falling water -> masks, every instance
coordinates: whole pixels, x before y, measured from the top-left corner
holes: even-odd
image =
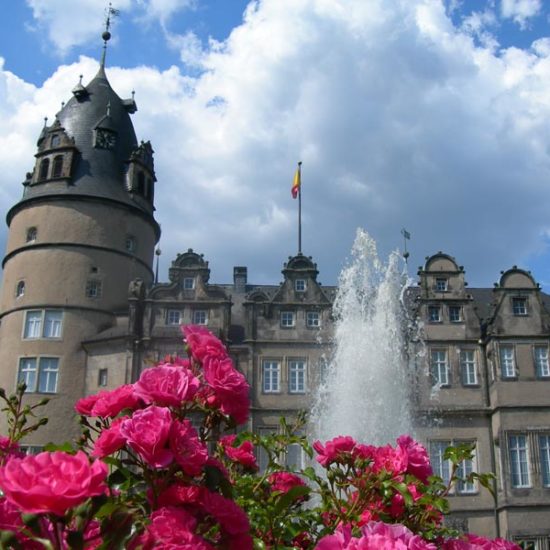
[[[352,250],[352,260],[340,275],[338,292],[334,303],[335,327],[335,346],[328,370],[316,397],[311,419],[311,429],[316,437],[324,441],[339,435],[350,435],[359,441],[371,444],[383,444],[394,441],[400,434],[412,432],[411,411],[409,393],[410,386],[406,356],[404,328],[406,321],[403,299],[407,279],[400,269],[400,255],[396,252],[391,254],[386,265],[379,259],[375,241],[364,231],[359,228]]]

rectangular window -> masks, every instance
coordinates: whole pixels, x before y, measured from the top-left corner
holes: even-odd
[[[280,363],[277,361],[267,360],[263,362],[262,370],[263,372],[263,393],[280,393]]]
[[[539,435],[539,450],[540,454],[541,470],[542,482],[544,486],[549,487],[550,485],[550,435],[544,434],[546,435]]]
[[[433,469],[433,474],[440,477],[447,486],[450,479],[450,462],[444,459],[445,450],[451,445],[451,441],[430,441],[429,446],[430,461]]]
[[[169,325],[179,325],[180,323],[180,318],[181,314],[180,310],[176,310],[170,309],[168,311],[167,309],[166,320],[166,324]],[[194,323],[197,324],[199,323]]]
[[[95,299],[101,297],[102,287],[102,281],[95,279],[89,279],[86,284],[86,297]]]
[[[441,292],[446,292],[448,289],[448,280],[445,278],[436,278],[436,291]]]
[[[32,445],[22,444],[20,446],[21,451],[27,455],[36,455],[42,452],[43,452],[44,448],[43,446],[36,445]]]
[[[526,316],[527,314],[527,299],[525,298],[519,298],[515,297],[517,298],[512,298],[512,303],[513,315],[516,316]]]
[[[527,438],[527,435],[510,435],[508,438],[508,442],[510,465],[512,486],[516,488],[530,487]]]
[[[27,392],[55,393],[57,389],[59,359],[50,357],[28,357],[26,358],[21,358],[19,362],[18,383],[24,382],[27,387]]]
[[[63,312],[58,310],[33,310],[26,312],[23,337],[26,339],[43,338],[60,338],[62,333],[62,326]]]
[[[449,371],[447,357],[447,350],[431,350],[431,367],[432,385],[444,386],[449,385]]]
[[[206,325],[208,324],[208,320],[207,313],[205,310],[195,310],[193,313],[193,323],[197,325]]]
[[[104,368],[103,369],[99,369],[98,374],[98,386],[103,387],[107,386],[108,382],[108,369]]]
[[[462,381],[463,385],[477,385],[477,371],[475,357],[475,350],[460,350],[460,361],[461,373]]]
[[[287,328],[294,327],[295,325],[295,316],[294,312],[286,311],[282,311],[280,315],[280,321],[281,327]]]
[[[476,460],[475,451],[472,459],[462,461],[458,466],[456,474],[458,478],[462,478],[464,480],[471,474],[476,471]],[[475,481],[458,481],[456,487],[457,494],[472,494],[477,492],[477,487]],[[457,441],[453,441],[453,444],[464,443],[471,443],[473,442]]]
[[[428,318],[429,322],[433,323],[437,323],[441,322],[441,310],[440,306],[428,306]]]
[[[190,277],[187,277],[183,279],[183,288],[186,290],[190,290],[194,289],[195,285],[195,279]]]
[[[315,328],[320,327],[320,319],[319,312],[313,311],[308,311],[306,314],[306,323],[307,327],[311,328]]]
[[[519,547],[523,550],[539,550],[542,548],[539,544],[537,540],[538,539],[527,539],[524,538],[520,539],[515,539],[514,542],[516,542]]]
[[[294,443],[290,444],[286,447],[285,462],[285,467],[295,470],[299,470],[305,467],[305,459],[304,452],[301,445]],[[302,436],[304,435],[299,429],[296,433],[297,436]]]
[[[499,354],[501,370],[501,375],[503,379],[510,378],[514,378],[517,376],[515,363],[514,348],[513,346],[506,345],[502,345],[499,349]]]
[[[306,389],[306,384],[307,368],[305,360],[291,360],[288,362],[289,378],[289,393],[305,393]]]
[[[550,377],[550,369],[548,353],[548,346],[535,346],[534,351],[534,355],[536,371],[536,377],[543,378]]]
[[[460,306],[449,306],[449,318],[450,322],[455,323],[460,322],[462,321],[461,308]]]
[[[295,290],[298,292],[305,292],[307,287],[306,280],[304,279],[296,279],[295,282]]]

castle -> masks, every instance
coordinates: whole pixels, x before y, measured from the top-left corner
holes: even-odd
[[[69,440],[79,433],[73,406],[77,398],[136,380],[142,369],[168,354],[184,354],[180,325],[190,323],[206,326],[227,342],[238,369],[245,373],[252,389],[252,412],[248,427],[261,433],[277,430],[279,417],[307,409],[331,352],[332,308],[336,288],[319,284],[317,267],[312,258],[299,253],[284,262],[280,285],[252,285],[245,266],[236,266],[231,284],[211,284],[208,261],[191,249],[177,256],[170,267],[168,283],[156,282],[153,269],[154,253],[161,231],[154,217],[155,174],[152,145],[137,139],[130,117],[138,108],[133,98],[121,99],[108,82],[103,59],[97,75],[86,86],[79,82],[51,126],[45,126],[38,139],[35,166],[23,183],[23,197],[7,213],[9,235],[5,257],[0,316],[0,386],[12,391],[20,380],[26,382],[29,403],[49,395],[48,422],[28,443],[28,452],[36,452],[45,442]],[[463,268],[451,257],[440,252],[428,258],[419,272],[419,284],[408,291],[411,310],[424,325],[425,352],[416,383],[418,429],[430,451],[435,472],[445,479],[451,473],[442,453],[449,443],[474,442],[475,460],[464,463],[462,473],[491,470],[497,474],[496,501],[476,483],[460,483],[452,496],[451,524],[460,529],[515,539],[528,549],[550,549],[550,297],[542,292],[531,274],[515,267],[503,273],[494,288],[467,288]],[[286,460],[297,465],[303,460],[298,449],[289,448]]]

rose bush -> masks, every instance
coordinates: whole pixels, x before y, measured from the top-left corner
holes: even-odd
[[[399,437],[396,444],[377,447],[360,443],[347,435],[311,445],[298,432],[305,420],[301,417],[291,426],[282,418],[279,432],[264,436],[234,430],[249,417],[249,387],[244,375],[235,369],[223,343],[203,327],[183,327],[189,358],[168,357],[157,365],[144,370],[137,382],[80,399],[74,408],[81,416],[82,438],[73,445],[53,446],[35,456],[23,456],[17,442],[46,422],[34,415],[43,402],[22,407],[23,385],[10,397],[0,390],[8,420],[9,434],[0,437],[0,548],[114,550],[125,547],[133,550],[286,549],[316,549],[509,550],[519,547],[499,539],[492,541],[472,535],[462,536],[445,527],[443,519],[448,510],[447,494],[456,481],[461,461],[471,456],[471,448],[450,448],[446,457],[453,465],[450,485],[433,476],[426,449],[408,435]],[[315,458],[322,473],[311,466],[297,470],[287,466],[289,446],[299,446],[311,459]],[[468,478],[489,486],[489,477],[471,473]],[[262,470],[258,469],[258,456],[262,456]]]

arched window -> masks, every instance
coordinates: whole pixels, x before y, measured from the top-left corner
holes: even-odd
[[[48,178],[49,166],[50,163],[48,158],[46,158],[41,161],[40,165],[39,174],[39,179],[41,180],[46,179]]]
[[[35,227],[30,227],[27,229],[26,238],[26,242],[34,242],[37,238],[37,228]]]
[[[17,283],[16,290],[16,296],[17,298],[23,296],[25,292],[25,283],[24,281],[20,281]]]
[[[51,139],[50,144],[52,148],[54,147],[58,147],[60,143],[60,138],[58,134],[53,134],[51,137]]]
[[[63,155],[57,155],[56,157],[55,155],[53,162],[52,177],[59,177],[62,175],[63,163]]]
[[[145,180],[144,172],[140,171],[137,174],[137,178],[136,187],[135,191],[139,194],[142,195],[144,194]]]

